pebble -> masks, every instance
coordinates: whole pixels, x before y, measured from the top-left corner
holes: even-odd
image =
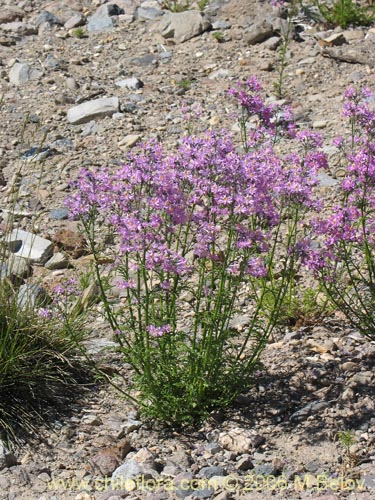
[[[29,64],[16,62],[12,67],[9,73],[9,82],[14,85],[18,86],[23,85],[27,83],[32,80],[36,80],[40,78],[43,72],[37,69],[33,69]]]
[[[104,97],[101,98],[85,102],[68,110],[67,118],[70,123],[75,125],[89,122],[93,120],[102,118],[107,116],[111,116],[115,113],[119,111],[119,99],[116,97]]]

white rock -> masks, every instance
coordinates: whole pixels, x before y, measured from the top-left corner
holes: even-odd
[[[41,71],[33,69],[29,64],[16,62],[11,69],[9,73],[9,79],[10,83],[18,86],[26,83],[31,80],[38,79],[42,75]]]
[[[163,37],[167,39],[172,38],[175,42],[180,43],[184,42],[194,37],[199,35],[210,28],[212,24],[203,16],[205,15],[198,11],[184,11],[186,12],[172,13],[168,13],[163,16],[159,24],[159,29]]]
[[[140,135],[133,134],[129,134],[119,141],[118,145],[120,148],[121,149],[125,149],[133,147],[139,141],[141,137]]]
[[[111,116],[115,113],[119,111],[119,99],[116,97],[105,97],[85,102],[79,105],[69,109],[67,115],[68,121],[73,124],[81,124],[86,123],[93,120],[107,116]]]
[[[144,86],[143,82],[139,79],[135,77],[125,79],[121,80],[115,82],[115,85],[121,88],[126,88],[132,90],[137,90],[143,87]]]
[[[254,448],[254,434],[247,430],[238,428],[234,428],[229,431],[220,433],[218,441],[221,446],[226,450],[231,451],[242,454],[247,453]]]
[[[6,238],[6,240],[10,249],[15,255],[26,259],[30,262],[41,264],[45,263],[51,256],[53,252],[53,243],[32,233],[19,229],[14,229]]]

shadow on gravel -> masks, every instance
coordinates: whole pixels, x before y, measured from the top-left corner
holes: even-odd
[[[226,414],[225,419],[249,429],[259,426],[260,420],[264,426],[281,426],[286,433],[304,432],[309,442],[316,443],[329,437],[333,438],[336,433],[345,429],[358,429],[370,424],[371,419],[375,416],[373,407],[359,403],[366,398],[375,401],[375,387],[361,383],[357,384],[353,390],[353,397],[348,402],[343,398],[344,392],[348,387],[346,383],[347,374],[340,369],[340,363],[335,361],[323,363],[304,361],[297,369],[287,372],[283,370],[277,371],[270,374],[263,372],[257,380],[257,389],[237,398],[234,405]],[[374,369],[370,359],[361,363],[361,371]],[[300,380],[299,387],[295,385],[296,378]],[[346,412],[353,409],[353,404],[357,405],[354,411]]]

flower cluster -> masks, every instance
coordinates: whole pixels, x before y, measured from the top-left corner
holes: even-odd
[[[341,203],[332,207],[332,214],[324,219],[316,220],[313,225],[315,232],[323,242],[321,246],[321,252],[314,252],[315,257],[311,261],[311,267],[321,273],[324,268],[327,272],[333,269],[332,262],[340,262],[350,259],[352,249],[375,244],[374,230],[375,226],[375,112],[370,106],[373,96],[367,88],[359,92],[351,86],[345,93],[343,115],[350,120],[352,127],[352,135],[348,145],[342,137],[335,138],[334,143],[339,149],[349,151],[346,155],[347,166],[346,175],[341,184],[342,198]]]
[[[244,113],[242,134],[247,134],[246,120],[253,114],[260,119],[249,140],[255,146],[238,149],[227,130],[208,131],[200,136],[184,136],[172,153],[155,141],[150,141],[128,155],[124,164],[116,169],[83,170],[67,203],[72,216],[80,220],[85,230],[92,253],[97,252],[96,237],[99,224],[111,227],[117,247],[116,272],[119,277],[118,285],[125,290],[120,308],[115,310],[105,294],[105,286],[101,287],[104,308],[125,359],[133,367],[146,413],[179,422],[200,416],[208,409],[231,400],[236,392],[245,385],[272,330],[295,270],[296,259],[306,259],[304,213],[321,208],[315,196],[318,169],[327,166],[317,134],[297,132],[289,125],[290,113],[264,103],[257,79],[251,79],[230,92],[238,101]],[[242,342],[235,342],[229,324],[238,308],[238,291],[245,283],[250,285],[254,316]],[[294,152],[283,156],[276,151],[275,136],[289,138],[293,135]],[[101,270],[96,259],[96,277],[100,285]],[[284,135],[277,132],[282,121],[283,125]]]

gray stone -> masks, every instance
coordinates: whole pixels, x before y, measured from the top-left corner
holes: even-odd
[[[104,4],[98,8],[94,14],[88,18],[87,30],[90,32],[103,32],[112,31],[115,26],[113,16],[117,16],[121,14],[124,14],[124,10],[120,8],[115,4]]]
[[[265,463],[255,467],[253,471],[254,475],[261,476],[266,476],[275,475],[277,471],[272,463]]]
[[[135,14],[136,19],[143,20],[154,20],[160,17],[165,13],[164,11],[154,7],[138,7]]]
[[[298,422],[306,420],[308,416],[316,414],[322,411],[328,407],[329,407],[329,403],[324,401],[315,401],[306,405],[306,406],[295,412],[290,416],[290,421],[294,422]]]
[[[145,85],[144,84],[141,80],[136,77],[132,77],[126,79],[120,80],[115,82],[115,85],[121,88],[126,88],[132,90],[137,90],[143,87]]]
[[[25,11],[22,9],[18,7],[14,6],[6,6],[5,8],[3,5],[0,11],[0,24],[6,23],[10,23],[15,21],[23,19],[25,15]]]
[[[68,218],[69,214],[69,210],[66,208],[58,208],[50,211],[49,216],[51,219],[56,220],[64,220]]]
[[[12,253],[13,253],[17,256],[22,257],[33,263],[43,264],[52,256],[53,250],[53,243],[32,233],[19,229],[15,229],[6,237],[6,241]]]
[[[42,73],[41,71],[32,68],[29,64],[16,62],[10,70],[9,75],[9,80],[11,84],[19,86],[25,84],[31,80],[35,80],[41,77]]]
[[[226,30],[231,28],[231,23],[230,23],[227,21],[222,20],[218,20],[213,23],[212,24],[212,29],[215,30]]]
[[[24,284],[19,288],[17,298],[17,304],[20,309],[34,309],[41,306],[46,305],[50,301],[44,289],[40,285],[36,284]]]
[[[60,26],[63,24],[60,19],[50,12],[46,10],[42,10],[33,22],[33,24],[37,27],[41,26],[41,25],[46,23],[51,26]]]
[[[1,279],[9,279],[12,283],[17,282],[18,279],[25,279],[31,275],[32,269],[28,261],[22,257],[12,256],[6,262],[1,265],[1,272],[0,270]]]
[[[254,465],[251,459],[250,455],[244,455],[237,461],[236,466],[236,468],[237,470],[246,471],[254,468]]]
[[[147,465],[140,464],[132,458],[128,459],[120,466],[114,471],[111,478],[120,481],[125,481],[128,479],[136,479],[137,477],[141,477],[145,480],[159,477],[157,471]]]
[[[252,45],[263,42],[267,39],[272,36],[274,30],[272,25],[267,21],[263,21],[263,22],[252,25],[247,31],[245,35],[245,41],[248,45]]]
[[[115,113],[119,111],[119,99],[116,97],[105,97],[85,102],[79,105],[69,109],[67,115],[68,121],[73,124],[81,124],[89,122],[93,120],[107,116],[111,116]]]
[[[142,422],[138,420],[134,419],[129,419],[123,424],[122,425],[122,432],[126,435],[136,430],[137,430],[142,426]]]
[[[37,32],[38,32],[36,27],[26,23],[19,21],[14,21],[14,22],[2,24],[1,26],[1,30],[5,32],[8,32],[20,35],[25,35],[25,36],[37,34]]]
[[[50,270],[54,270],[63,269],[67,268],[69,264],[69,261],[66,255],[60,252],[58,252],[52,256],[45,264],[45,268]]]
[[[281,39],[281,38],[276,36],[272,36],[264,42],[263,46],[268,49],[271,50],[276,50],[279,45],[280,45]]]
[[[146,54],[146,55],[134,58],[131,61],[131,63],[140,66],[149,66],[157,63],[158,59],[158,55],[154,54]]]
[[[76,13],[66,21],[64,25],[65,29],[69,30],[74,28],[79,27],[84,25],[86,20],[84,16],[80,13]]]
[[[211,27],[210,23],[201,12],[195,11],[184,11],[186,12],[172,13],[168,13],[163,16],[159,24],[159,30],[164,38],[168,39],[172,39],[177,43],[182,43],[192,38],[201,34],[206,31]]]
[[[17,460],[14,454],[9,451],[4,444],[0,441],[0,470],[4,469],[5,468],[10,467],[17,464]]]
[[[118,348],[118,343],[110,340],[105,339],[101,339],[95,338],[97,339],[90,340],[86,342],[86,347],[88,355],[89,354],[94,355]]]
[[[216,442],[211,442],[213,443],[208,443],[205,445],[205,449],[210,453],[213,455],[218,453],[223,450],[222,449],[220,445]]]
[[[180,467],[187,469],[190,469],[192,463],[192,459],[190,455],[188,455],[185,451],[181,450],[179,450],[168,456],[167,460],[167,464],[171,464]]]
[[[208,466],[201,469],[200,468],[199,474],[204,477],[208,479],[209,479],[215,476],[226,476],[227,474],[226,470],[221,466]]]

